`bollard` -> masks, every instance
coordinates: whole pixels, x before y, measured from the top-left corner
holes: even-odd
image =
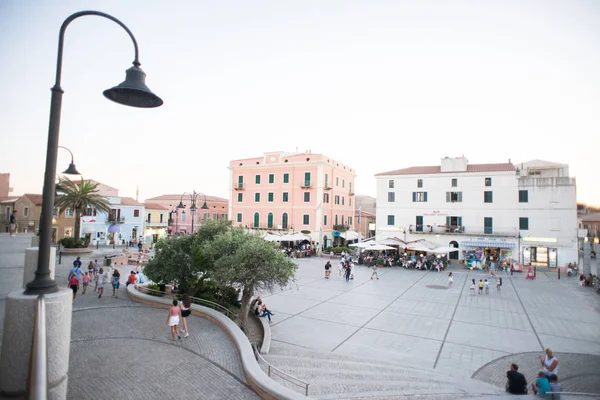
[[[96,240],[96,249],[100,248],[99,247],[99,240]]]
[[[62,251],[60,251],[59,254],[59,264],[62,264]]]
[[[538,267],[534,266],[534,277],[538,276],[536,274],[537,270],[536,272],[537,268]]]
[[[560,281],[560,266],[558,269],[558,278]]]

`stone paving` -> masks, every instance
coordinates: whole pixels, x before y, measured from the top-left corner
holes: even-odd
[[[347,282],[337,276],[337,264],[331,279],[324,279],[324,258],[297,259],[299,266],[296,282],[283,290],[262,294],[266,304],[276,315],[271,325],[273,340],[323,352],[373,358],[413,367],[433,370],[457,376],[470,377],[483,366],[497,359],[515,354],[531,352],[538,354],[547,346],[559,353],[576,353],[600,355],[600,297],[589,288],[580,287],[576,278],[563,276],[560,281],[555,274],[539,271],[535,281],[525,280],[523,274],[503,275],[502,291],[495,291],[495,283],[490,283],[490,295],[469,295],[470,279],[486,279],[487,275],[478,271],[454,270],[454,287],[443,290],[426,287],[432,285],[447,287],[447,273],[388,268],[380,269],[380,280],[370,280],[371,270],[363,266],[356,266],[354,281]]]
[[[167,311],[142,305],[129,300],[126,295],[124,281],[118,298],[113,298],[108,284],[102,299],[98,299],[91,288],[86,296],[82,296],[80,290],[74,304],[69,371],[68,399],[162,399],[166,398],[241,399],[259,399],[257,395],[245,382],[238,353],[233,344],[222,330],[205,319],[193,316],[188,317],[190,336],[174,342],[170,342],[170,332],[166,323]],[[24,253],[24,249],[29,246],[31,239],[30,235],[18,235],[13,238],[0,234],[0,270],[4,276],[0,283],[0,328],[3,328],[5,296],[21,287]],[[56,267],[56,279],[59,285],[66,285],[67,274],[75,257],[63,256],[62,263]],[[96,258],[101,259],[106,254],[115,254],[123,250],[103,249],[82,257],[83,262]],[[123,282],[129,272],[121,270]]]

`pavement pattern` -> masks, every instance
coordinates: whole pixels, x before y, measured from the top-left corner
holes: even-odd
[[[126,295],[124,282],[130,270],[122,271],[122,284],[118,298],[112,297],[111,285],[105,285],[105,292],[101,300],[94,294],[93,285],[84,297],[80,290],[74,303],[69,369],[68,399],[163,399],[167,398],[240,399],[259,399],[258,395],[248,386],[244,378],[238,353],[232,342],[220,328],[204,319],[193,316],[188,317],[189,337],[171,342],[170,330],[166,324],[167,310],[149,307],[130,301]],[[22,280],[24,249],[30,245],[31,235],[18,235],[14,238],[0,234],[0,270],[4,276],[0,283],[0,328],[3,328],[5,299],[7,294],[20,288]],[[59,285],[67,286],[67,274],[75,257],[63,256],[62,263],[56,267],[56,279]],[[106,248],[81,257],[85,264],[91,259],[103,259],[104,254],[115,254],[123,250]]]

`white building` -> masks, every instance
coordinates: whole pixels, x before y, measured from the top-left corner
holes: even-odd
[[[426,238],[427,245],[458,247],[460,252],[450,253],[450,258],[461,259],[468,263],[486,256],[491,256],[502,261],[511,258],[523,264],[554,267],[577,261],[577,234],[576,189],[575,178],[569,178],[568,165],[536,160],[516,165],[511,163],[487,164],[468,164],[466,157],[450,158],[442,158],[440,166],[413,167],[377,174],[377,240],[395,236],[408,242]]]
[[[107,214],[93,209],[86,210],[81,220],[81,232],[93,245],[97,240],[101,243],[107,243],[115,239],[117,244],[121,241],[128,241],[137,239],[144,234],[144,220],[145,208],[143,203],[138,202],[132,198],[118,196],[118,189],[99,183],[98,189],[98,194],[103,196],[107,199],[111,206],[111,213]]]

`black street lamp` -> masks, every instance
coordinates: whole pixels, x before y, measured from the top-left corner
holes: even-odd
[[[171,207],[170,214],[171,218],[170,216],[171,223],[170,221],[171,224],[173,219],[172,217],[175,212],[176,215],[176,222],[175,233],[179,234],[178,233],[178,217],[179,213],[178,212],[177,207],[173,207],[173,205],[168,205]]]
[[[61,148],[66,150],[70,153],[71,157],[71,163],[70,163],[68,168],[64,171],[63,170],[63,174],[77,175],[81,175],[81,174],[76,168],[74,161],[73,153],[67,148],[63,146],[58,146],[58,148]]]
[[[522,237],[520,231],[518,231],[518,255],[519,265],[523,264],[522,263],[521,260],[521,253],[522,255],[521,246],[521,241]]]
[[[103,92],[104,96],[111,100],[124,105],[143,108],[151,108],[160,106],[164,103],[159,97],[152,93],[145,83],[145,74],[140,68],[139,55],[137,43],[132,33],[121,21],[110,15],[96,11],[82,11],[70,15],[62,24],[59,34],[55,83],[52,89],[47,148],[40,227],[40,238],[37,267],[34,280],[26,285],[25,294],[32,295],[46,294],[58,291],[58,287],[56,281],[50,278],[50,257],[52,222],[52,214],[54,203],[56,167],[63,91],[61,87],[62,64],[64,41],[64,36],[67,26],[74,20],[82,16],[93,15],[109,19],[123,28],[129,34],[134,46],[134,57],[133,66],[126,71],[126,80],[119,85]]]
[[[185,209],[185,206],[182,201],[184,196],[187,195],[189,196],[191,201],[191,205],[189,209],[191,213],[191,218],[192,222],[191,231],[192,235],[194,232],[194,219],[195,213],[197,209],[196,202],[199,196],[204,196],[204,202],[200,209],[209,209],[206,200],[206,196],[202,193],[197,193],[194,189],[191,194],[185,191],[181,196],[179,206],[178,204],[177,209]],[[185,215],[185,210],[181,213]]]

